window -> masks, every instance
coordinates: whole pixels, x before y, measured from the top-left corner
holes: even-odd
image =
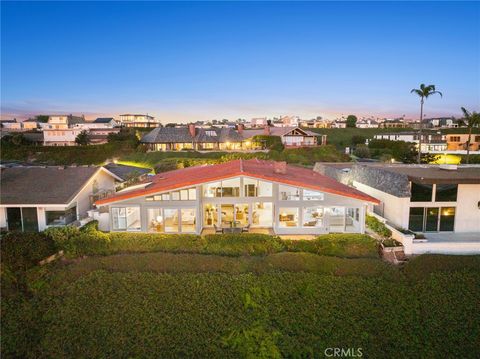
[[[412,181],[411,192],[411,201],[414,202],[431,202],[432,200],[432,195],[433,185],[431,184],[421,184],[413,182]]]
[[[207,136],[217,136],[217,135],[216,131],[212,130],[208,130],[205,132]]]
[[[196,200],[196,189],[194,188],[190,188],[188,189],[183,189],[179,191],[177,191],[146,197],[146,201],[163,201],[176,200],[174,201],[183,200]]]
[[[252,206],[252,226],[263,227],[272,227],[273,223],[273,206],[272,202],[255,202]]]
[[[279,226],[283,228],[296,227],[298,226],[298,208],[280,208],[279,211]]]
[[[113,229],[117,230],[136,231],[141,229],[140,214],[140,207],[122,207],[120,208],[112,208],[112,215]]]
[[[306,227],[323,227],[324,222],[323,221],[324,215],[324,211],[323,207],[306,207],[305,209],[304,207],[303,218],[303,226]]]
[[[203,186],[204,193],[204,197],[210,197],[208,198],[215,197],[221,197],[221,182],[212,182],[214,183],[210,183]]]
[[[280,200],[299,200],[300,198],[300,192],[299,188],[281,185],[279,186]]]
[[[178,210],[176,209],[164,209],[164,220],[165,232],[169,232],[173,233],[178,232]]]
[[[306,190],[306,188],[303,192],[303,199],[306,200],[324,200],[324,193],[316,191]]]
[[[64,211],[47,211],[45,212],[46,224],[49,226],[61,225],[65,225],[70,223],[76,220],[76,207],[73,207],[69,209]]]
[[[204,194],[205,197],[239,197],[240,193],[240,178],[234,178],[232,179],[226,180],[219,182],[215,182],[207,184],[203,186]]]
[[[438,202],[455,202],[457,199],[457,191],[458,187],[457,184],[437,184],[436,186],[436,190],[435,201]]]
[[[440,226],[439,230],[442,231],[454,231],[455,213],[455,207],[443,207],[441,208],[440,217]]]
[[[155,232],[164,232],[164,225],[162,209],[158,208],[154,208],[156,209],[148,209],[148,231]]]
[[[180,200],[180,193],[177,191],[169,193],[171,194],[171,197],[172,201],[176,201]]]
[[[451,136],[450,139],[451,142],[460,142],[460,136]]]
[[[409,229],[413,231],[423,231],[424,213],[424,208],[422,207],[412,207],[411,209],[410,207],[409,220]]]
[[[182,233],[191,233],[195,232],[195,226],[196,220],[195,209],[193,208],[190,208],[186,209],[182,209],[180,210],[181,214],[181,229]]]
[[[475,136],[474,138],[474,142],[480,142],[480,136]]]
[[[246,177],[244,179],[244,192],[246,197],[271,197],[273,192],[273,188],[272,183],[258,180]]]

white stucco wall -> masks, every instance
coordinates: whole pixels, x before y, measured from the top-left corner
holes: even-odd
[[[479,232],[479,238],[480,236],[480,210],[478,206],[480,201],[480,184],[466,184],[458,186],[457,201],[457,207],[455,217],[455,232]]]
[[[381,201],[380,207],[383,208],[383,213],[378,213],[383,217],[396,226],[400,228],[408,228],[409,215],[410,199],[407,197],[397,197],[361,183],[354,181],[353,186],[359,190],[370,195],[375,198]]]
[[[102,170],[92,177],[84,187],[77,195],[75,199],[77,203],[77,215],[82,216],[86,214],[87,210],[91,209],[91,205],[89,195],[93,193],[95,186],[97,190],[115,190],[115,181],[113,177]]]

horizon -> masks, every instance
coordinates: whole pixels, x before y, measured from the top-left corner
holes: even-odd
[[[130,112],[152,114],[164,124],[241,118],[295,116],[307,120],[320,116],[330,120],[351,114],[361,117],[419,119],[419,98],[409,92],[421,83],[434,84],[445,95],[428,98],[425,107],[425,117],[461,117],[460,106],[478,112],[480,100],[480,4],[475,2],[377,3],[340,2],[250,3],[149,3],[44,3],[2,2],[1,86],[1,118],[23,120],[38,114],[84,114],[89,121],[97,117],[113,117]],[[421,32],[427,18],[429,31]]]

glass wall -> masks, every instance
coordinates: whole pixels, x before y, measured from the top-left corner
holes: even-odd
[[[189,188],[187,189],[183,189],[178,191],[174,191],[166,193],[146,197],[146,201],[168,201],[170,200],[175,201],[179,201],[196,200],[197,196],[196,195],[196,188]]]
[[[439,208],[426,208],[425,227],[425,231],[438,231],[438,224]]]
[[[239,197],[240,193],[240,178],[234,178],[219,182],[215,182],[204,185],[203,188],[204,196],[209,198],[216,197]]]
[[[206,226],[210,226],[217,225],[218,227],[218,210],[219,206],[214,204],[205,204],[204,207],[204,225]]]
[[[453,202],[457,201],[457,195],[458,185],[456,184],[436,184],[436,190],[435,201],[438,202]]]
[[[70,223],[76,220],[76,206],[67,210],[61,211],[45,211],[46,224],[49,226],[61,225],[65,225]]]
[[[306,227],[323,227],[324,225],[324,211],[323,207],[305,207],[303,210],[303,226]]]
[[[148,221],[148,231],[155,232],[163,233],[164,231],[164,225],[162,209],[154,208],[156,209],[148,209],[147,213]]]
[[[112,219],[113,229],[116,230],[137,231],[141,230],[140,213],[140,207],[121,207],[119,208],[112,208]]]
[[[413,231],[423,231],[424,213],[424,208],[422,207],[412,207],[410,208],[409,219],[409,229]]]
[[[279,199],[282,200],[300,200],[300,189],[295,187],[287,186],[283,185],[279,185]]]
[[[244,226],[248,225],[249,221],[249,205],[247,204],[235,204],[235,220],[240,226]]]
[[[196,220],[195,209],[193,208],[190,208],[186,209],[182,209],[180,210],[181,218],[181,232],[184,233],[191,233],[195,232],[195,226]]]
[[[429,207],[427,208],[421,207],[410,208],[409,225],[409,229],[413,231],[424,232],[449,231],[454,231],[455,215],[456,210],[455,207]]]
[[[178,228],[179,223],[178,218],[178,209],[164,209],[164,220],[165,232],[170,233],[176,233],[180,230]]]
[[[310,190],[304,189],[303,194],[303,199],[306,200],[324,200],[324,193],[316,191],[312,191]]]
[[[247,197],[271,197],[273,194],[273,187],[272,183],[258,180],[246,177],[244,179],[244,195]]]
[[[273,204],[270,202],[255,202],[252,206],[252,226],[263,227],[273,227]]]
[[[414,202],[428,202],[432,201],[432,197],[433,185],[431,184],[423,184],[412,182],[411,189],[411,201]]]
[[[440,217],[440,231],[454,231],[455,213],[455,207],[443,207],[441,208]]]
[[[279,227],[287,228],[294,227],[298,227],[298,217],[299,209],[297,208],[280,208],[279,211]]]
[[[345,229],[345,208],[343,207],[331,207],[333,208],[329,208],[329,222],[330,230],[332,231],[336,231],[343,232]]]

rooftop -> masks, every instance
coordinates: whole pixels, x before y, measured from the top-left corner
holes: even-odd
[[[290,165],[286,165],[286,173],[278,173],[274,171],[274,161],[268,161],[256,159],[249,160],[235,160],[221,164],[197,166],[161,173],[151,178],[152,182],[143,188],[117,194],[111,197],[99,200],[95,204],[100,205],[108,203],[147,195],[169,190],[191,186],[233,177],[243,175],[294,186],[298,186],[375,203],[379,203],[378,200],[357,190],[340,183],[332,178],[323,175],[306,168]]]
[[[114,118],[98,118],[94,120],[93,123],[108,123],[114,120]]]

